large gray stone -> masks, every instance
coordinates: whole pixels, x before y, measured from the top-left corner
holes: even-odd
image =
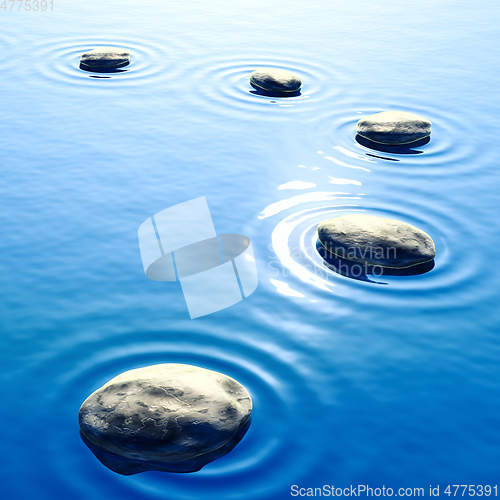
[[[249,426],[252,404],[250,396],[243,386],[233,379],[223,374],[194,366],[178,364],[160,364],[124,372],[111,380],[87,398],[79,410],[79,422],[83,439],[101,462],[113,470],[122,474],[132,474],[148,470],[156,470],[172,472],[192,472],[198,470],[211,461],[229,452],[242,438]]]
[[[435,257],[435,246],[431,237],[423,231],[411,225],[401,221],[366,215],[351,214],[324,221],[318,225],[318,236],[321,243],[328,252],[335,257],[363,264],[400,269],[410,267],[430,261]]]
[[[425,118],[412,113],[401,111],[388,111],[370,115],[359,120],[357,124],[357,134],[364,138],[374,142],[389,145],[400,145],[412,143],[423,139],[431,135],[431,122]]]
[[[255,70],[250,77],[251,84],[260,89],[273,93],[291,93],[296,92],[300,89],[302,82],[299,77],[290,72],[289,71],[275,68],[263,68]]]
[[[130,53],[125,49],[113,47],[100,47],[83,54],[80,60],[80,65],[83,69],[92,70],[111,70],[128,65],[130,61]]]

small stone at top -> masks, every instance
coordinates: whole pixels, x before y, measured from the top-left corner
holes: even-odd
[[[267,92],[282,93],[291,93],[296,92],[300,89],[302,82],[299,77],[289,71],[276,68],[262,68],[254,71],[249,78],[252,85]]]
[[[80,68],[88,70],[111,70],[125,66],[130,63],[130,54],[126,49],[113,47],[99,47],[83,54],[80,60]]]
[[[409,112],[399,111],[387,111],[374,114],[360,119],[357,124],[357,134],[364,138],[377,143],[388,145],[400,145],[412,143],[427,138],[431,133],[431,122],[425,118]]]

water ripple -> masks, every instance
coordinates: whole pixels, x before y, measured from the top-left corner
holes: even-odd
[[[314,443],[306,439],[308,422],[314,419],[317,425],[322,425],[316,409],[318,398],[304,377],[308,364],[295,353],[290,363],[290,351],[268,340],[249,339],[232,341],[220,335],[220,331],[200,334],[180,332],[166,333],[131,333],[88,343],[83,334],[76,338],[63,350],[58,349],[37,364],[34,374],[51,372],[51,367],[58,367],[53,374],[53,388],[47,391],[46,412],[41,421],[48,419],[60,428],[57,443],[50,444],[44,452],[47,462],[52,465],[53,482],[65,481],[65,488],[83,491],[87,499],[97,494],[95,477],[105,474],[110,487],[119,489],[120,483],[139,492],[152,494],[154,498],[164,498],[164,492],[168,490],[172,498],[196,498],[201,487],[204,499],[237,498],[275,498],[278,492],[288,491],[290,477],[298,478],[310,472],[321,460]],[[109,472],[88,451],[78,438],[77,414],[79,406],[89,394],[118,373],[138,367],[163,362],[187,363],[222,372],[236,379],[246,387],[251,395],[254,407],[251,426],[242,442],[226,456],[211,463],[199,472],[192,474],[168,474],[151,472],[125,478]],[[257,484],[254,478],[265,476],[266,480]],[[75,425],[67,425],[69,418]]]
[[[468,125],[478,118],[473,119],[463,112],[457,115],[443,109],[420,109],[406,107],[405,110],[428,117],[432,122],[432,133],[430,141],[425,145],[409,148],[406,155],[399,152],[392,152],[389,147],[381,151],[369,148],[356,141],[356,123],[362,117],[381,111],[381,109],[364,108],[350,100],[351,108],[347,109],[346,102],[342,104],[343,110],[317,121],[312,127],[312,133],[308,134],[311,149],[324,151],[325,155],[334,161],[352,163],[354,158],[356,166],[366,168],[366,161],[372,163],[372,171],[392,173],[396,167],[399,175],[456,175],[473,171],[481,164],[480,157],[487,148],[476,139],[472,141],[473,132]],[[385,109],[394,109],[394,105]],[[400,162],[399,166],[393,163]]]
[[[289,285],[308,300],[315,288],[323,292],[332,292],[339,296],[348,297],[356,303],[379,303],[385,306],[389,302],[403,306],[413,304],[418,300],[419,305],[426,308],[451,306],[461,302],[471,302],[481,300],[482,294],[480,285],[474,294],[478,281],[485,280],[487,273],[473,244],[477,238],[467,224],[459,220],[445,209],[446,202],[424,206],[426,195],[414,189],[412,200],[399,198],[396,194],[375,201],[372,197],[348,195],[338,196],[339,193],[312,192],[275,203],[263,210],[260,218],[277,217],[272,236],[272,248],[283,268],[308,286],[310,290]],[[404,221],[421,228],[433,237],[437,252],[434,269],[426,274],[415,276],[381,276],[370,282],[359,281],[339,275],[328,268],[317,250],[317,224],[323,220],[354,212],[359,212]],[[382,288],[378,284],[389,285]]]
[[[148,40],[136,40],[128,38],[112,37],[95,39],[60,39],[51,42],[40,48],[40,53],[37,57],[37,67],[44,77],[56,82],[74,85],[94,86],[97,84],[96,80],[105,81],[109,85],[135,85],[139,83],[149,85],[162,78],[169,82],[175,80],[174,73],[179,66],[173,63],[179,58],[178,48],[169,43],[168,49],[162,44]],[[110,46],[123,47],[131,53],[130,64],[113,73],[99,73],[82,70],[79,66],[80,57],[84,52],[101,46]]]
[[[0,66],[3,72],[9,69],[13,66],[16,60],[12,55],[14,46],[14,42],[13,38],[5,33],[0,33]]]
[[[311,117],[319,115],[321,110],[325,110],[325,102],[332,100],[341,100],[345,87],[345,74],[340,67],[333,71],[327,67],[320,67],[304,59],[296,59],[284,58],[277,55],[263,55],[250,58],[210,58],[201,68],[192,68],[196,81],[200,82],[200,106],[205,105],[209,106],[211,111],[217,113],[223,112],[233,116],[235,111],[242,111],[247,115],[251,112],[261,115],[266,109],[274,111],[265,115],[266,119],[272,116],[283,116],[283,112],[309,113]],[[290,71],[297,74],[301,78],[303,83],[300,95],[291,97],[271,97],[258,94],[249,82],[250,75],[255,69],[262,67],[274,67]]]

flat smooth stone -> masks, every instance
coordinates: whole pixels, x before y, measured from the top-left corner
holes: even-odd
[[[357,133],[362,137],[374,142],[389,145],[399,145],[412,143],[430,136],[431,132],[431,122],[425,118],[415,114],[402,111],[388,111],[377,113],[360,119],[357,124]]]
[[[87,69],[113,69],[122,67],[128,65],[130,61],[130,53],[125,49],[113,47],[100,47],[83,54],[80,60],[80,65]]]
[[[399,269],[405,268],[431,261],[436,255],[435,246],[431,237],[423,231],[407,223],[396,220],[367,215],[350,214],[324,221],[318,225],[318,238],[325,249],[335,257],[363,264]]]
[[[88,397],[79,410],[79,423],[84,441],[104,465],[122,474],[132,474],[148,470],[156,470],[174,472],[192,472],[198,470],[211,461],[229,452],[241,439],[248,428],[252,409],[252,402],[248,393],[242,385],[224,374],[190,365],[176,364],[160,364],[128,371],[118,375]]]
[[[250,76],[250,80],[253,85],[268,92],[289,93],[296,92],[300,89],[302,82],[299,77],[290,72],[289,71],[275,68],[262,68],[254,71]]]

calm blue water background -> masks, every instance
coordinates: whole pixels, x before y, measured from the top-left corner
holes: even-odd
[[[0,12],[0,144],[1,414],[2,498],[18,500],[289,499],[291,486],[356,485],[427,488],[431,484],[497,484],[500,458],[499,197],[500,8],[497,1],[371,1],[339,2],[255,1],[83,2],[54,0],[54,12]],[[228,455],[194,474],[180,475],[150,472],[124,478],[101,466],[78,437],[78,407],[91,392],[122,371],[163,361],[189,363],[224,372],[246,385],[254,401],[253,424],[243,441]],[[143,272],[137,240],[139,223],[162,209],[199,196],[206,196],[218,232],[247,234],[252,240],[258,264],[259,287],[251,297],[219,313],[190,321],[179,284],[148,281]],[[315,226],[323,219],[356,211],[399,219],[421,227],[434,238],[437,249],[436,267],[428,274],[362,282],[330,273],[315,251]],[[432,140],[411,156],[372,152],[353,141],[358,117],[387,109],[404,109],[428,117],[433,123]],[[283,100],[251,94],[247,75],[258,66],[277,66],[297,72],[304,80],[302,96]],[[98,80],[78,69],[79,54],[102,44],[129,47],[133,60],[125,72]]]

